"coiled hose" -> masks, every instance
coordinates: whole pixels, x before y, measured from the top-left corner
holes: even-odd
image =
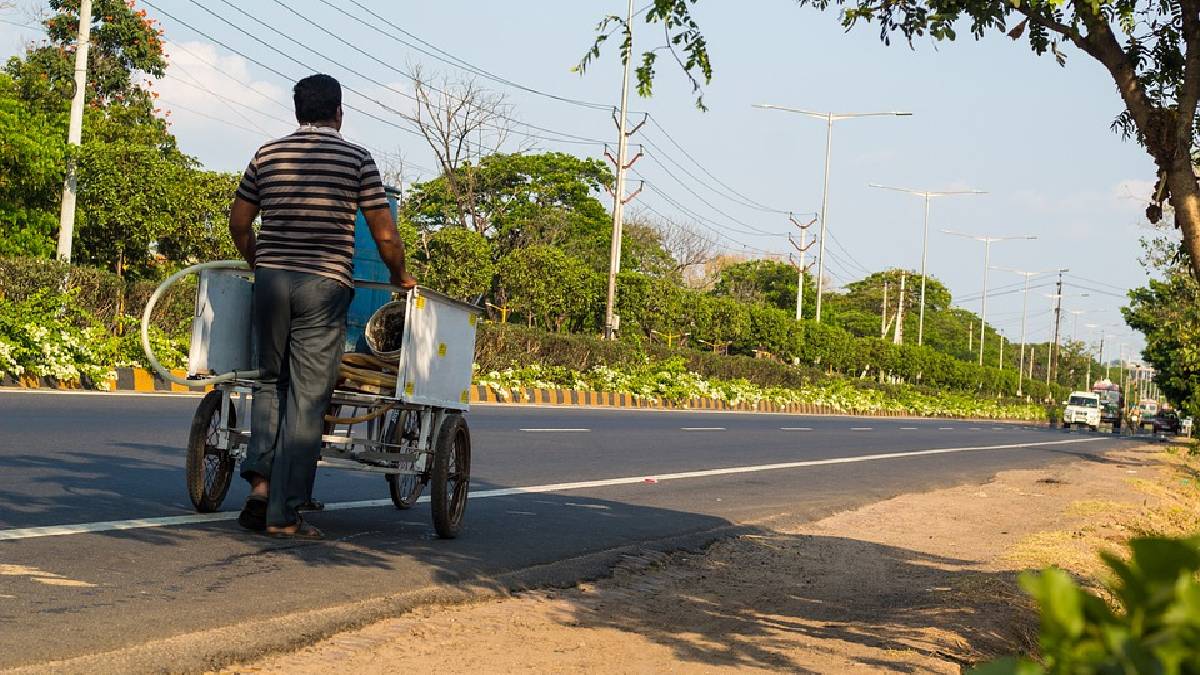
[[[218,383],[236,379],[255,379],[262,373],[258,370],[236,371],[193,379],[182,378],[177,376],[159,362],[153,351],[149,337],[149,329],[152,312],[165,291],[187,275],[211,269],[250,270],[249,265],[241,260],[224,260],[197,264],[185,268],[171,275],[160,284],[148,300],[142,316],[140,334],[142,347],[153,369],[165,380],[191,388],[201,388]]]

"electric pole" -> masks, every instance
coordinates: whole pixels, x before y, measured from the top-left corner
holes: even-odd
[[[627,47],[625,54],[621,94],[621,105],[618,123],[618,151],[615,159],[608,155],[615,165],[616,175],[614,191],[613,222],[610,255],[610,268],[608,278],[604,334],[606,340],[614,340],[619,326],[619,318],[615,313],[616,280],[620,270],[622,242],[623,207],[633,196],[626,197],[626,171],[633,162],[627,162],[628,139],[641,125],[629,132],[628,127],[628,100],[629,78],[633,53],[633,30],[632,26],[633,10],[633,0],[629,0],[625,25]]]
[[[789,241],[799,254],[799,262],[796,266],[798,270],[798,286],[797,290],[795,319],[799,322],[802,318],[803,302],[804,280],[808,267],[805,263],[807,251],[816,241],[806,242],[808,228],[816,222],[816,217],[805,224],[801,224],[789,213],[789,219],[800,231],[800,239],[799,243],[793,240],[789,234]]]
[[[901,277],[899,295],[897,306],[896,321],[893,340],[894,344],[898,345],[902,344],[903,336],[903,319],[905,296],[906,272],[902,270]]]
[[[79,26],[74,65],[74,91],[70,111],[68,137],[68,145],[77,146],[81,145],[82,121],[87,85],[87,62],[90,43],[90,31],[92,19],[92,0],[81,0],[79,15]],[[60,209],[60,224],[57,248],[57,258],[67,262],[71,261],[76,204],[76,163],[74,159],[68,159]]]
[[[1063,272],[1059,272],[1055,295],[1056,302],[1054,313],[1054,320],[1053,341],[1051,346],[1050,367],[1051,371],[1055,369],[1058,364],[1058,360],[1061,356],[1059,348],[1060,333],[1062,306]],[[1047,384],[1049,385],[1051,377],[1051,372],[1047,371]]]
[[[888,281],[885,275],[884,277],[883,282],[883,291],[881,315],[881,339],[886,338],[887,329],[887,325],[886,321],[888,312]]]

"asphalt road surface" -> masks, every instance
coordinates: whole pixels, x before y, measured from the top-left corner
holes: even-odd
[[[409,591],[492,587],[534,582],[566,583],[601,570],[620,550],[697,544],[774,518],[811,519],[906,492],[985,480],[997,471],[1093,457],[1126,441],[1104,435],[970,421],[478,406],[468,416],[473,438],[472,493],[463,534],[453,542],[435,539],[427,503],[403,512],[371,500],[388,499],[382,476],[321,469],[316,492],[332,509],[310,517],[331,538],[323,542],[285,542],[243,532],[226,514],[218,522],[195,522],[183,483],[183,446],[198,397],[32,393],[0,391],[0,669],[118,650],[155,640],[324,608],[343,607]],[[265,631],[243,638],[237,649],[218,643],[187,656],[215,662],[252,651],[255,641],[276,648],[308,638]],[[236,479],[223,508],[234,512],[245,498],[246,486]],[[349,610],[338,615],[345,624],[354,620]]]

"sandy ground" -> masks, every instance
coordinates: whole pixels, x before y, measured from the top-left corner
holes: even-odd
[[[471,605],[426,608],[328,639],[306,649],[234,668],[226,672],[316,673],[469,672],[557,672],[612,673],[783,670],[797,672],[959,672],[962,667],[1000,654],[1031,651],[1036,641],[1036,617],[1015,584],[1015,572],[1030,565],[1060,564],[1086,575],[1094,570],[1094,549],[1126,538],[1148,514],[1169,514],[1181,507],[1172,497],[1181,475],[1200,500],[1200,487],[1183,456],[1152,446],[1048,469],[1004,472],[986,483],[900,497],[796,527],[779,526],[715,544],[706,551],[626,559],[608,578],[564,590],[538,591]],[[1195,528],[1196,521],[1168,515],[1170,527]]]

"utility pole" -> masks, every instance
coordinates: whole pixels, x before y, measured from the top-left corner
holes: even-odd
[[[903,319],[905,295],[906,271],[902,270],[901,275],[900,287],[896,315],[896,323],[894,332],[893,343],[897,345],[902,344],[903,338]]]
[[[1000,334],[1000,340],[999,363],[999,370],[1003,370],[1004,354],[1004,348],[1005,336],[1002,334]]]
[[[798,282],[795,317],[796,321],[802,320],[804,280],[808,267],[805,263],[807,251],[816,241],[806,242],[808,228],[816,222],[815,218],[803,225],[789,213],[789,219],[800,231],[800,240],[798,244],[789,236],[789,242],[799,252],[798,277]]]
[[[920,274],[921,278],[920,304],[918,326],[918,345],[923,345],[923,329],[925,313],[926,286],[930,204],[931,198],[962,195],[980,195],[988,193],[981,190],[942,191],[921,191],[907,188],[887,186],[871,183],[870,187],[907,193],[923,197],[924,201],[924,218],[923,239]]]
[[[822,301],[824,290],[825,255],[827,232],[827,212],[830,171],[833,122],[845,119],[887,116],[911,116],[911,112],[884,112],[850,113],[817,112],[769,104],[753,104],[754,108],[777,110],[794,113],[825,121],[827,126],[825,153],[823,194],[820,216],[820,242],[818,250],[817,275],[817,297],[815,315],[815,320],[820,323],[822,312]]]
[[[969,326],[969,337],[968,352],[974,352],[973,343],[973,322]]]
[[[1038,239],[1036,235],[1026,235],[1001,237],[977,235],[973,235],[955,231],[943,229],[942,233],[973,239],[984,243],[985,249],[980,322],[981,328],[979,346],[978,365],[983,366],[984,349],[986,332],[986,316],[988,275],[990,267],[990,247],[992,243],[1019,239],[1024,240]]]
[[[1032,379],[1035,361],[1036,361],[1035,348],[1034,346],[1030,345],[1029,350],[1029,358],[1028,379]],[[1022,367],[1023,369],[1024,365],[1023,363]],[[1022,377],[1026,377],[1023,374]]]
[[[1061,356],[1059,347],[1061,320],[1062,304],[1063,272],[1059,271],[1055,295],[1056,302],[1054,314],[1054,320],[1053,341],[1051,347],[1051,357],[1050,362],[1052,371],[1058,364],[1058,360]],[[1047,378],[1048,376],[1047,384],[1049,384],[1051,375],[1048,371]]]
[[[604,334],[606,340],[614,340],[619,326],[619,317],[615,315],[616,280],[619,273],[622,245],[623,206],[635,195],[626,197],[626,171],[633,163],[627,161],[628,137],[637,131],[640,125],[631,131],[627,130],[628,122],[628,106],[629,80],[633,50],[633,0],[628,0],[627,16],[625,26],[628,48],[625,54],[625,59],[622,83],[620,116],[617,122],[618,132],[618,147],[617,156],[614,160],[616,175],[614,191],[613,222],[610,255],[610,267],[607,288]]]
[[[1048,273],[1050,271],[1037,271],[1033,272],[1004,267],[996,267],[993,269],[1006,270],[1021,275],[1024,279],[1024,288],[1021,327],[1021,344],[1019,372],[1021,376],[1018,383],[1018,395],[1022,394],[1022,381],[1024,377],[1025,367],[1026,332],[1028,305],[1029,282],[1032,277],[1042,274]],[[1070,271],[1065,268],[1057,271],[1062,272]],[[1032,367],[1029,369],[1032,374]]]
[[[880,313],[880,340],[888,336],[888,276],[883,276],[883,309]]]
[[[87,62],[90,43],[90,31],[92,20],[92,0],[81,0],[79,16],[79,26],[74,65],[74,92],[70,109],[68,140],[69,145],[78,147],[81,143],[82,121],[87,85]],[[77,180],[75,159],[68,159],[60,209],[60,223],[57,248],[57,258],[67,262],[71,261],[76,204],[76,194]]]

